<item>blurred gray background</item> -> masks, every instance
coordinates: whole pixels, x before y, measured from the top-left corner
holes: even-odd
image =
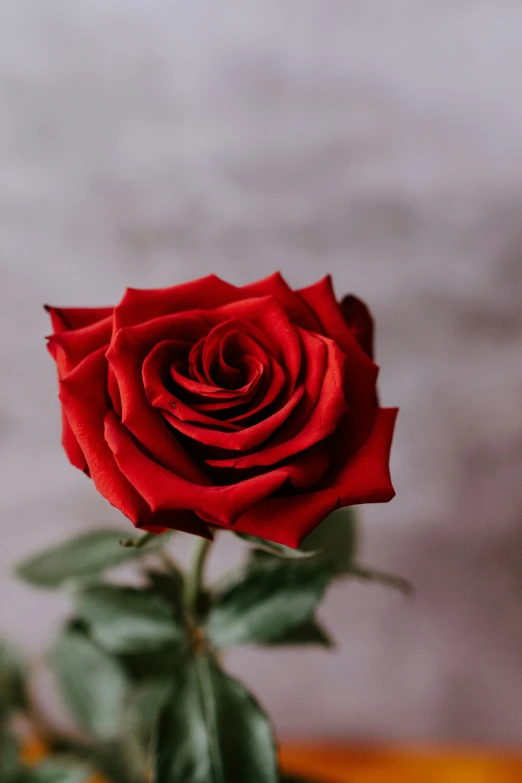
[[[15,584],[9,569],[21,557],[86,526],[124,523],[80,473],[69,467],[60,447],[55,371],[42,339],[50,327],[40,305],[115,304],[126,286],[155,288],[214,272],[239,285],[280,269],[293,286],[305,285],[332,271],[338,295],[352,290],[369,300],[377,316],[382,402],[402,406],[391,463],[398,497],[389,505],[365,508],[363,557],[366,563],[401,573],[416,582],[417,598],[411,602],[380,587],[347,583],[332,589],[321,613],[339,642],[337,653],[242,651],[230,656],[230,669],[246,678],[274,716],[281,734],[346,737],[519,743],[522,735],[522,102],[522,5],[514,0],[175,0],[4,0],[0,4],[0,224],[2,380],[0,396],[1,607],[0,630],[40,655],[67,609],[66,600]]]

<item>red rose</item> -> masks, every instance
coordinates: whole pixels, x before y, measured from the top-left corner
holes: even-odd
[[[208,536],[210,525],[233,529],[294,547],[331,512],[341,506],[390,500],[394,496],[388,464],[396,410],[379,408],[376,392],[377,367],[372,360],[372,319],[365,305],[352,295],[337,303],[329,276],[309,287],[293,292],[278,273],[266,279],[237,289],[214,275],[163,290],[128,290],[116,308],[48,308],[54,330],[48,345],[58,367],[63,420],[63,445],[71,463],[89,475],[102,495],[131,519],[137,527],[158,532],[170,527]]]

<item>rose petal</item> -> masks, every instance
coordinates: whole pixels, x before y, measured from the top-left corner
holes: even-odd
[[[299,329],[306,361],[304,378],[305,394],[303,400],[270,446],[252,454],[224,460],[208,460],[208,464],[217,467],[228,467],[245,468],[272,465],[300,452],[331,435],[348,409],[344,394],[344,374],[345,356],[332,341],[318,335],[313,335],[303,330]]]
[[[299,386],[285,404],[269,417],[249,427],[242,428],[235,432],[225,432],[221,429],[212,430],[182,421],[164,411],[163,415],[174,428],[199,443],[227,450],[248,450],[258,446],[275,432],[286,420],[299,403],[304,393],[304,386]],[[222,423],[215,421],[218,425]]]
[[[305,537],[336,508],[364,503],[386,502],[392,499],[395,493],[391,482],[389,470],[389,455],[397,409],[379,409],[370,437],[362,447],[350,457],[330,480],[329,474],[325,480],[330,485],[317,491],[290,497],[267,498],[235,521],[234,530],[257,536],[296,548]]]
[[[262,386],[256,398],[252,400],[252,406],[242,414],[226,419],[232,423],[240,422],[246,425],[250,419],[276,401],[284,387],[286,379],[283,371],[274,358],[268,355],[268,359],[270,371],[264,373],[262,381],[266,381]]]
[[[91,477],[97,489],[110,503],[118,508],[136,524],[150,518],[150,510],[144,500],[122,474],[119,470],[104,437],[104,419],[110,409],[106,389],[107,365],[102,348],[88,356],[67,375],[60,383],[60,398],[71,427],[85,457]]]
[[[374,351],[374,321],[367,306],[364,302],[353,295],[348,295],[343,298],[340,307],[345,321],[348,327],[353,333],[357,341],[369,357],[373,359]]]
[[[108,391],[112,406],[116,413],[121,419],[122,413],[122,404],[120,392],[118,384],[112,368],[113,367],[108,366]]]
[[[104,355],[104,348],[89,356],[72,371],[60,384],[60,396],[65,414],[70,418],[72,431],[80,446],[87,462],[90,475],[97,489],[110,503],[121,511],[139,528],[153,532],[160,533],[167,529],[177,529],[209,537],[208,527],[194,515],[183,512],[153,513],[147,503],[121,473],[104,438],[104,419],[107,414],[115,415],[109,408],[105,387],[105,380],[107,365]]]
[[[255,357],[262,366],[267,366],[267,354],[260,344],[248,334],[248,325],[236,319],[230,319],[213,328],[209,333],[205,341],[202,354],[202,364],[207,381],[226,388],[234,389],[239,387],[242,383],[243,373],[240,366],[244,357]]]
[[[65,316],[69,318],[68,323],[79,324],[91,318],[93,323],[78,328],[73,331],[63,331],[58,334],[52,335],[48,340],[48,350],[55,360],[57,367],[58,378],[61,379],[90,353],[105,345],[110,337],[110,316],[96,320],[96,316],[101,316],[103,312],[110,308],[89,310],[60,310],[48,307],[54,329],[65,323]],[[66,414],[62,409],[62,445],[71,464],[89,475],[87,463],[80,446],[77,441]]]
[[[243,396],[250,393],[254,394],[257,387],[258,375],[253,376],[246,382],[244,386],[238,389],[226,389],[222,387],[196,381],[190,378],[182,372],[184,361],[179,361],[172,364],[170,372],[173,381],[182,389],[197,397],[202,399],[209,398],[213,400],[236,400],[239,396]]]
[[[88,355],[109,343],[112,327],[112,320],[110,316],[102,320],[87,326],[70,331],[56,333],[48,337],[48,349],[57,364],[59,376],[62,377],[69,372]]]
[[[121,418],[123,423],[156,460],[170,470],[188,480],[203,484],[208,482],[207,478],[178,442],[159,411],[152,407],[148,402],[142,379],[142,369],[143,361],[150,347],[150,343],[155,344],[156,330],[160,339],[164,335],[165,325],[150,321],[146,326],[146,337],[135,327],[122,329],[114,335],[106,355],[108,362],[114,373],[121,394],[122,406]]]
[[[264,372],[260,382],[247,393],[242,392],[241,396],[233,397],[227,400],[217,400],[213,402],[191,403],[191,407],[195,410],[203,412],[214,413],[223,420],[233,423],[241,422],[244,424],[267,406],[275,402],[286,383],[286,379],[283,370],[274,358],[267,355],[269,372]],[[244,411],[239,414],[239,410]]]
[[[283,470],[278,470],[239,482],[231,486],[208,486],[192,483],[163,468],[148,457],[140,450],[125,427],[120,423],[114,413],[108,412],[105,421],[105,437],[114,455],[117,465],[130,482],[147,501],[153,511],[186,509],[204,513],[225,526],[233,524],[234,520],[249,508],[277,490],[287,480],[287,473]]]
[[[273,542],[296,548],[306,536],[313,529],[338,507],[336,493],[330,489],[321,490],[288,497],[267,498],[245,513],[235,521],[234,531],[240,532],[266,539]]]
[[[222,318],[236,318],[247,323],[250,330],[255,328],[256,332],[249,332],[263,347],[267,352],[274,356],[284,369],[287,377],[287,386],[289,395],[295,388],[299,377],[302,359],[300,342],[296,332],[296,328],[292,323],[282,307],[274,297],[268,296],[263,298],[242,300],[219,308],[215,313]]]
[[[89,476],[89,469],[83,452],[76,438],[69,422],[65,411],[62,404],[61,417],[62,415],[62,445],[67,456],[71,464],[85,473]]]
[[[349,327],[343,316],[340,306],[335,296],[331,276],[327,275],[316,283],[298,292],[301,296],[314,311],[321,324],[323,333],[334,340],[343,350],[347,350],[356,341],[354,332]]]
[[[323,441],[312,446],[296,456],[283,466],[288,472],[288,478],[290,482],[294,487],[302,489],[308,488],[316,484],[323,478],[330,466],[330,451],[327,444]]]
[[[113,314],[114,307],[85,308],[61,308],[45,305],[44,307],[49,314],[54,332],[59,332],[72,330],[91,325]]]
[[[292,290],[286,282],[280,272],[275,272],[273,275],[245,286],[242,290],[245,297],[253,296],[272,296],[277,299],[291,319],[293,323],[311,331],[320,331],[320,324],[314,312],[307,305],[298,292]]]
[[[346,451],[346,444],[350,445],[352,451],[357,450],[367,438],[372,428],[378,404],[376,387],[379,369],[354,340],[350,345],[346,345],[345,349],[346,361],[344,367],[344,384],[345,394],[349,409],[348,414],[334,437],[340,444],[335,447]]]
[[[222,280],[214,274],[202,278],[168,288],[143,290],[128,288],[114,313],[114,325],[115,331],[123,327],[142,323],[163,316],[193,310],[213,310],[220,306],[244,297],[242,290]]]
[[[131,326],[164,315],[196,309],[204,309],[213,310],[218,307],[249,298],[271,296],[278,300],[294,322],[302,327],[316,331],[320,325],[314,313],[298,293],[290,288],[279,272],[264,279],[241,287],[233,286],[215,275],[209,275],[197,280],[162,289],[127,289],[120,303],[115,309],[115,331],[124,326]]]
[[[160,533],[170,530],[175,530],[197,535],[204,538],[212,539],[212,535],[206,523],[193,512],[181,510],[173,511],[158,511],[151,515],[152,522],[145,523],[141,523],[138,527],[149,532]]]
[[[218,423],[223,429],[239,431],[239,426],[219,421],[192,408],[189,404],[185,404],[181,399],[166,388],[161,378],[161,373],[178,343],[171,340],[159,342],[145,359],[142,370],[144,387],[147,398],[152,406],[168,413],[183,421],[194,422],[215,427]]]
[[[202,358],[204,345],[206,340],[206,335],[196,342],[189,351],[188,362],[188,375],[191,379],[207,385],[209,382],[204,373]]]
[[[354,453],[341,461],[341,465],[332,475],[333,486],[339,494],[342,506],[366,503],[388,502],[396,495],[391,482],[389,463],[390,452],[396,418],[398,412],[398,408],[378,408],[372,429],[367,441]]]

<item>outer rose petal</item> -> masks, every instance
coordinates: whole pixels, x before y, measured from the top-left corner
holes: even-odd
[[[389,455],[397,409],[378,409],[374,426],[368,439],[362,447],[348,459],[332,478],[328,475],[325,481],[330,485],[317,491],[291,497],[268,498],[241,516],[234,525],[235,530],[260,537],[296,548],[304,538],[336,508],[364,503],[388,502],[395,494],[391,481],[389,470]]]
[[[298,292],[320,320],[324,333],[335,341],[344,350],[354,342],[355,335],[346,322],[334,293],[331,276],[328,275],[316,283]]]
[[[378,407],[376,386],[379,369],[354,340],[351,345],[346,347],[346,357],[344,379],[344,386],[346,398],[350,411],[348,415],[334,435],[334,444],[335,448],[346,450],[346,443],[350,446],[349,451],[352,452],[359,448],[368,436],[373,425],[376,411]]]
[[[109,409],[107,393],[107,362],[104,355],[105,350],[102,348],[86,358],[60,383],[60,399],[72,429],[85,456],[91,477],[97,489],[111,504],[122,511],[136,525],[150,516],[150,508],[118,469],[115,461],[103,435],[103,423]]]
[[[212,535],[207,524],[193,512],[189,511],[169,511],[157,511],[150,516],[151,522],[142,522],[136,526],[151,533],[162,533],[168,530],[176,530],[193,534],[198,535],[204,538],[212,539]]]
[[[123,512],[138,527],[156,532],[162,532],[170,527],[175,527],[202,535],[208,535],[208,528],[196,518],[172,514],[168,515],[152,513],[150,507],[120,472],[104,437],[104,418],[109,410],[106,388],[107,365],[102,348],[88,357],[61,381],[60,399],[71,424],[71,428],[85,456],[91,477],[98,491],[114,506]],[[168,519],[169,525],[164,524]]]
[[[128,288],[115,311],[115,330],[165,315],[195,309],[206,309],[211,310],[229,303],[255,297],[273,296],[283,307],[295,323],[305,328],[317,331],[320,325],[314,313],[298,293],[290,288],[280,273],[277,272],[266,278],[242,287],[233,286],[215,275],[210,275],[193,281],[162,289],[141,290]]]
[[[89,475],[89,469],[83,452],[76,438],[67,418],[64,408],[62,407],[61,413],[62,419],[62,445],[67,457],[72,465]]]
[[[134,289],[127,289],[119,305],[115,308],[114,317],[114,327],[115,331],[123,327],[137,324],[166,315],[199,309],[205,309],[212,310],[225,304],[245,297],[240,289],[225,282],[215,275],[209,275],[200,279],[168,288],[144,290]]]
[[[63,309],[46,306],[51,318],[53,329],[62,333],[49,338],[48,349],[56,362],[59,380],[90,353],[100,347],[109,339],[111,330],[109,317],[112,312],[112,308],[95,308],[85,309],[77,308]],[[64,410],[62,410],[62,444],[65,452],[71,464],[89,475],[89,470],[83,452],[77,441]],[[68,332],[71,328],[79,331]]]
[[[290,317],[293,322],[303,328],[313,331],[320,331],[321,325],[313,310],[309,308],[298,292],[292,290],[286,282],[280,272],[277,272],[268,277],[245,286],[241,289],[246,297],[257,296],[272,296],[278,300]]]
[[[106,386],[107,380],[107,364],[103,347],[89,356],[60,382],[60,399],[77,440],[82,450],[89,468],[90,474],[98,491],[113,505],[117,507],[137,525],[150,517],[150,509],[143,499],[119,471],[111,451],[104,438],[104,419],[109,409]]]
[[[365,443],[353,454],[345,460],[334,474],[333,479],[333,485],[339,495],[342,506],[366,503],[388,502],[396,495],[391,480],[389,464],[390,453],[393,435],[398,408],[379,408],[376,413],[374,424],[371,432]]]
[[[367,306],[364,302],[353,295],[346,295],[341,302],[341,310],[345,321],[350,330],[353,332],[357,341],[369,357],[373,359],[374,351],[374,321]]]
[[[112,329],[112,318],[108,317],[88,326],[69,331],[53,334],[48,339],[48,350],[56,361],[60,378],[68,373],[87,356],[103,346],[108,346]]]
[[[85,327],[95,323],[113,314],[114,307],[82,308],[61,308],[45,305],[44,307],[49,314],[54,332],[67,331]]]

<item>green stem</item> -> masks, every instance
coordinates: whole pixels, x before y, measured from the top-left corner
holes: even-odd
[[[183,596],[183,601],[187,611],[190,616],[197,616],[199,600],[203,584],[204,572],[206,561],[214,540],[203,538],[198,538],[195,545],[193,561],[191,569],[185,578]]]
[[[135,545],[137,548],[141,548],[147,544],[150,541],[156,538],[158,534],[149,532],[140,537],[136,542]]]
[[[149,532],[137,539],[126,539],[120,540],[120,546],[127,548],[141,548],[147,544],[148,542],[157,537],[158,534]]]

